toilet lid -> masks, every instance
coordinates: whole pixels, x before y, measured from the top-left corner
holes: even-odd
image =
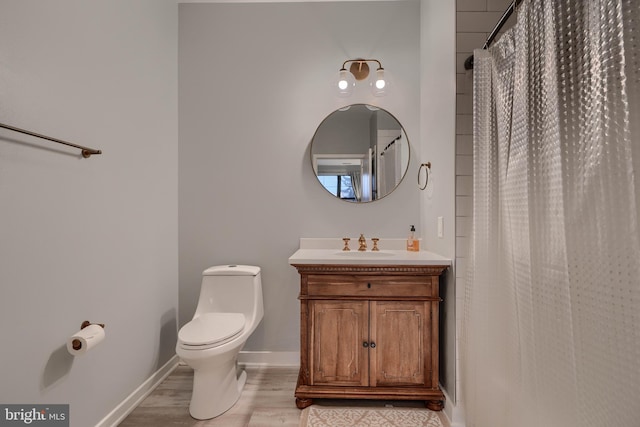
[[[178,337],[181,342],[188,345],[212,345],[229,339],[238,334],[243,330],[245,322],[245,316],[241,313],[205,313],[195,318],[182,327],[179,332]]]

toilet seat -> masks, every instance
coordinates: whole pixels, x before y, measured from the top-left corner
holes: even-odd
[[[245,322],[245,316],[241,313],[205,313],[190,321],[179,330],[178,337],[182,347],[192,349],[202,349],[216,347],[229,341],[241,333],[244,328]]]

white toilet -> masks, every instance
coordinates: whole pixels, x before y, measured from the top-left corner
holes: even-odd
[[[260,267],[244,265],[226,265],[210,267],[204,271],[199,299],[193,319],[179,330],[176,353],[185,363],[194,369],[193,391],[190,406],[190,415],[197,419],[208,419],[218,416],[232,407],[239,398],[246,381],[246,372],[237,373],[237,358],[238,354],[263,317],[263,300]]]

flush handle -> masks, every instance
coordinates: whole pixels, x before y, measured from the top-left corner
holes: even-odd
[[[371,288],[371,284],[369,283],[367,283],[367,287],[370,288]]]

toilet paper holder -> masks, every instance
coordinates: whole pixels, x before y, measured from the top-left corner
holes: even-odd
[[[81,325],[81,329],[83,329],[93,324],[98,325],[104,329],[106,324],[102,323],[91,323],[90,321],[86,320],[84,321],[83,321]],[[75,339],[72,342],[72,348],[75,350],[79,350],[82,346],[81,340]]]

